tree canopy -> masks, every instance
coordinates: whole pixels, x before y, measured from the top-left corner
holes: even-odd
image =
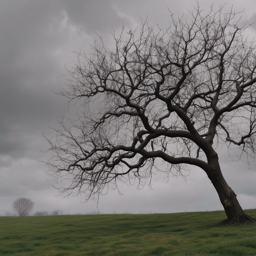
[[[63,188],[63,192],[84,193],[88,198],[101,194],[109,183],[126,182],[136,179],[142,184],[151,177],[153,169],[159,169],[156,159],[163,159],[168,165],[167,173],[173,171],[181,174],[186,165],[196,166],[204,170],[215,187],[228,218],[224,223],[247,223],[255,220],[243,212],[234,192],[227,184],[222,174],[217,153],[219,143],[236,146],[244,153],[254,156],[256,124],[255,114],[256,104],[256,44],[244,35],[247,25],[240,25],[240,14],[233,11],[224,14],[222,7],[217,10],[211,8],[209,12],[202,11],[199,5],[190,14],[190,19],[180,18],[176,19],[174,15],[170,15],[170,26],[166,29],[155,28],[146,21],[142,22],[142,26],[127,33],[124,28],[118,36],[114,34],[115,48],[110,50],[102,40],[95,41],[90,54],[79,53],[76,67],[70,71],[69,87],[62,94],[70,100],[75,100],[78,105],[76,121],[68,125],[63,122],[57,130],[56,141],[49,141],[54,154],[48,164],[55,175],[62,176],[67,175],[70,179],[70,186]]]

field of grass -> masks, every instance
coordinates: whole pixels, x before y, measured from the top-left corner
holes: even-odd
[[[31,255],[56,256],[77,255],[75,256],[90,255],[126,256],[139,255],[228,255],[232,256],[241,255],[256,255],[256,224],[245,225],[219,226],[218,223],[225,218],[225,214],[221,210],[216,212],[177,213],[173,214],[148,214],[134,215],[130,214],[61,216],[23,217],[0,217],[0,255]],[[246,212],[256,218],[256,210],[247,210]]]

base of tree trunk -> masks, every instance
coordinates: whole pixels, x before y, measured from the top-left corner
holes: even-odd
[[[231,219],[226,219],[220,222],[219,225],[223,225],[236,224],[240,224],[245,225],[251,223],[255,223],[256,221],[256,219],[253,218],[248,215],[244,214],[246,215],[241,216]]]
[[[207,172],[209,178],[213,184],[219,196],[221,202],[225,211],[227,218],[219,223],[221,225],[236,224],[240,224],[245,225],[251,223],[255,223],[256,219],[248,215],[243,211],[235,193],[228,185],[222,174],[219,164],[217,155],[212,154],[214,155],[214,156],[210,163],[213,168],[213,172],[209,171]]]

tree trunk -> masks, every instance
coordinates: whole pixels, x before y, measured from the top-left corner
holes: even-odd
[[[253,222],[256,222],[256,220],[245,213],[244,212],[241,207],[238,201],[234,192],[228,185],[222,174],[219,164],[218,157],[216,153],[215,152],[216,155],[210,159],[209,164],[211,168],[207,173],[208,176],[216,190],[218,194],[227,216],[227,219],[222,221],[220,224],[231,224],[236,223],[245,224]]]

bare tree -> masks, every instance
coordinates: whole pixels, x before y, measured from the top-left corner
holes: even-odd
[[[158,158],[167,163],[168,167],[164,172],[169,173],[182,174],[186,167],[191,166],[199,167],[207,174],[218,194],[228,219],[221,223],[246,223],[256,221],[243,212],[234,192],[227,183],[222,174],[218,156],[218,145],[236,146],[242,153],[254,157],[256,125],[255,113],[256,107],[256,44],[243,35],[248,25],[240,25],[240,14],[233,11],[224,14],[222,7],[215,11],[213,7],[207,14],[198,6],[191,13],[191,19],[187,20],[183,17],[177,20],[171,15],[170,25],[166,30],[156,29],[145,20],[140,28],[126,34],[124,29],[120,35],[114,35],[115,49],[111,50],[105,46],[102,40],[96,41],[89,55],[79,53],[77,66],[70,72],[69,88],[62,93],[70,100],[75,100],[77,107],[77,118],[68,124],[64,119],[57,131],[56,141],[49,141],[54,155],[48,162],[51,171],[59,177],[70,178],[70,186],[61,189],[63,193],[83,193],[89,198],[100,195],[111,184],[117,187],[119,181],[131,183],[137,181],[139,185],[144,185],[151,177],[154,170],[160,170]]]
[[[13,209],[16,211],[19,216],[28,216],[31,211],[32,211],[34,204],[30,199],[24,198],[20,198],[15,201],[14,201],[13,205]]]
[[[8,211],[6,211],[5,214],[5,216],[11,217],[16,216],[15,213],[12,213]]]
[[[63,215],[63,211],[61,210],[55,210],[51,212],[51,215]]]
[[[46,211],[38,211],[34,213],[34,216],[47,216],[50,214]]]

